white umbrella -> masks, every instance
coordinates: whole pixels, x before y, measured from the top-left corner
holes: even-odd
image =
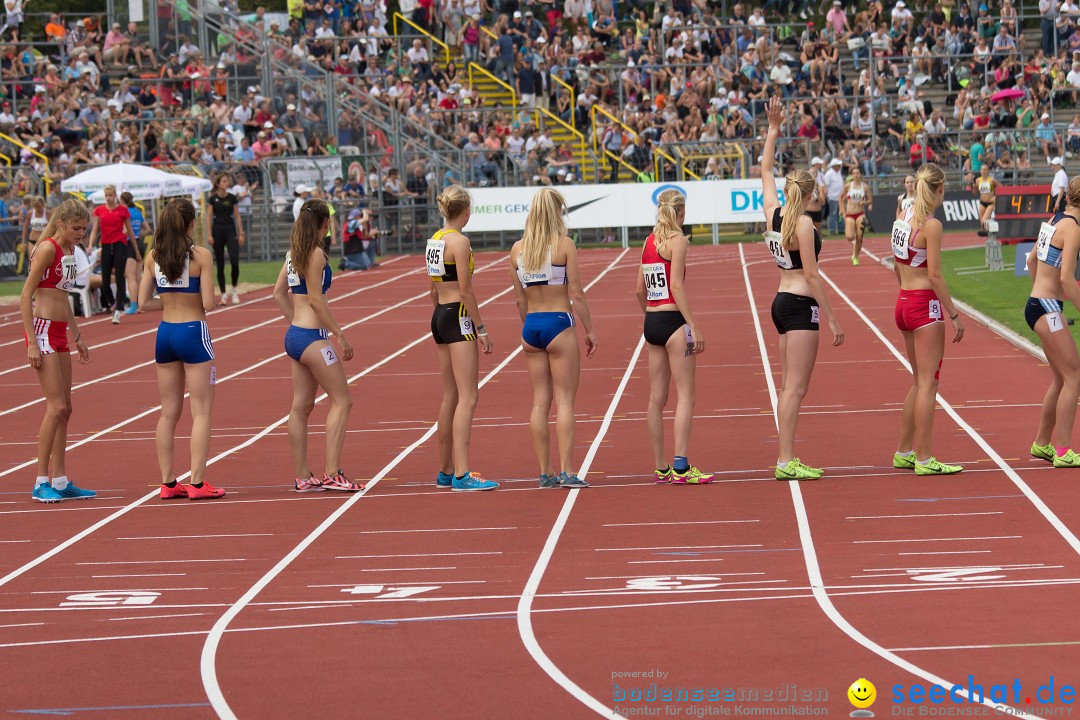
[[[65,192],[93,193],[109,185],[115,186],[118,193],[123,191],[144,193],[144,197],[155,198],[164,195],[175,195],[184,193],[181,182],[181,176],[172,174],[147,166],[119,163],[95,167],[62,181],[61,190]]]
[[[139,201],[151,200],[163,196],[184,196],[211,191],[213,186],[210,180],[200,177],[167,173],[162,173],[179,180],[180,186],[179,190],[164,192],[155,192],[146,188],[131,190],[118,188],[118,192],[131,192],[134,200]],[[104,202],[104,190],[98,190],[89,195],[90,202],[100,204]]]

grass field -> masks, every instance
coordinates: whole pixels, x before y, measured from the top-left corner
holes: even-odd
[[[965,302],[1037,344],[1039,339],[1028,327],[1023,315],[1024,305],[1030,294],[1031,282],[1028,277],[1016,277],[1013,273],[1016,245],[1006,245],[1001,249],[1006,270],[999,272],[988,272],[973,274],[956,274],[955,269],[984,264],[985,253],[983,247],[944,251],[942,257],[947,284],[953,297]],[[1075,338],[1080,338],[1080,325],[1072,325],[1070,330]],[[1064,314],[1068,319],[1071,309],[1067,302]]]

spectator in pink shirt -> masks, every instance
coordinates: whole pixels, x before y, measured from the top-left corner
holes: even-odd
[[[266,131],[259,131],[257,135],[257,140],[251,147],[257,161],[267,157],[272,157],[277,154],[276,143],[269,139]]]
[[[845,32],[850,33],[850,29],[844,8],[842,4],[841,0],[833,0],[832,7],[827,14],[826,21],[832,25],[837,36],[842,36]]]
[[[103,56],[106,62],[110,62],[115,65],[127,65],[127,57],[130,51],[130,46],[128,38],[122,31],[120,23],[113,23],[111,29],[106,35],[103,45]]]

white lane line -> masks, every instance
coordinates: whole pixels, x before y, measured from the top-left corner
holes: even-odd
[[[1028,499],[1044,518],[1076,553],[1080,556],[1080,540],[1072,530],[1068,528],[1043,500],[1018,474],[986,440],[983,436],[964,420],[954,408],[939,392],[936,396],[937,402],[950,416],[1005,474]],[[823,271],[821,276],[859,317],[880,341],[910,373],[911,367],[907,360],[894,344],[887,339],[881,331],[870,319]],[[880,261],[877,257],[871,254],[874,259]]]
[[[0,544],[4,544],[25,543],[30,543],[32,540],[0,540]]]
[[[123,578],[146,577],[173,577],[186,576],[186,573],[153,573],[149,574],[120,574],[98,575],[92,575],[91,577],[95,579],[100,578]]]
[[[361,569],[360,572],[395,572],[420,571],[456,570],[458,566],[436,566],[434,567],[424,567],[402,568],[387,568],[365,569]]]
[[[210,613],[180,613],[178,614],[150,615],[151,616],[136,616],[116,618],[103,618],[97,621],[119,621],[142,620],[164,619],[169,618],[192,617],[208,615]]]
[[[955,541],[997,540],[1012,539],[1019,539],[1023,537],[1019,535],[1012,535],[1010,536],[988,536],[966,537],[942,538],[906,539],[872,540],[860,540],[850,541],[854,544],[902,543],[940,542]]]
[[[952,687],[954,684],[916,665],[888,650],[869,638],[856,628],[836,609],[828,592],[818,562],[817,555],[799,482],[790,480],[788,484],[792,498],[802,546],[804,561],[813,596],[821,609],[832,622],[855,642],[896,666],[928,682],[945,687]],[[776,413],[778,399],[769,358],[747,267],[743,247],[740,242],[739,253],[743,268],[743,276],[763,367],[774,415],[774,421],[779,422]],[[1014,710],[1016,716],[1035,720],[1035,716]],[[964,688],[957,691],[970,701],[974,701]],[[986,702],[984,697],[983,706],[995,707],[994,703]]]
[[[661,564],[668,563],[709,562],[716,562],[725,561],[725,558],[704,558],[702,559],[689,559],[667,560],[653,560],[631,561],[627,561],[627,564]]]
[[[201,653],[200,670],[204,688],[214,710],[222,720],[236,720],[236,716],[223,695],[217,674],[216,657],[221,638],[231,622],[265,587],[331,526],[351,507],[370,492],[375,486],[415,450],[436,433],[437,425],[433,424],[420,438],[405,448],[373,478],[360,493],[353,494],[350,498],[329,516],[261,578],[219,618],[209,632]],[[519,345],[478,383],[478,387],[483,387],[515,358],[523,350]],[[630,249],[625,249],[586,286],[586,290],[594,285],[616,266]],[[490,303],[513,288],[508,288],[482,303]],[[421,340],[429,338],[427,334]]]
[[[417,557],[435,557],[450,556],[454,557],[465,556],[490,555],[502,555],[502,551],[487,551],[485,552],[469,552],[447,553],[431,553],[397,554],[365,555],[356,555],[336,556],[335,559],[369,559],[392,558]]]
[[[0,586],[4,585],[65,550],[96,531],[145,503],[160,493],[156,488],[140,498],[97,522],[41,555],[0,578]],[[288,421],[288,414],[243,442],[218,454],[207,461],[207,467],[251,445]],[[420,337],[381,359],[347,380],[349,384],[381,367],[429,338],[430,334]],[[343,328],[349,328],[381,315],[391,310],[421,297],[425,297],[429,293],[422,293],[414,297],[344,325]],[[156,411],[160,405],[116,426],[69,447],[69,450],[128,422]],[[248,370],[284,356],[283,352],[273,358],[261,361]],[[513,289],[508,288],[484,302],[490,302]],[[324,392],[315,399],[316,404],[328,396]],[[191,475],[189,471],[181,475],[177,480],[185,480]],[[230,377],[234,377],[244,370],[217,381],[219,385]],[[0,472],[1,477],[20,468],[14,468],[8,471]],[[480,269],[491,267],[501,261],[496,261]],[[29,461],[23,465],[28,466],[37,461]]]
[[[393,582],[394,586],[405,585],[443,585],[466,584],[485,584],[490,581],[484,580],[439,580],[435,581],[395,580]],[[359,583],[318,584],[308,585],[307,588],[331,588],[354,587]],[[268,603],[253,603],[253,605],[263,605]],[[359,584],[367,584],[372,581],[367,581]],[[351,602],[349,601],[334,601],[337,602]]]
[[[957,645],[914,647],[895,648],[894,652],[913,652],[950,650],[973,650],[996,649],[1007,649],[1062,646],[1073,646],[1080,645],[1080,641],[1050,641],[1048,642],[1016,643],[986,644],[980,645]]]
[[[849,516],[845,518],[848,520],[871,519],[900,519],[913,518],[946,517],[976,516],[987,515],[999,515],[1004,514],[1003,511],[988,511],[986,512],[939,513],[917,514],[891,515],[865,516]]]
[[[684,546],[661,546],[643,547],[621,548],[597,548],[593,550],[597,552],[606,551],[635,551],[658,550],[695,550],[710,549],[762,547],[762,544],[744,544],[742,545],[706,545]]]
[[[25,627],[38,626],[42,626],[46,624],[43,622],[32,622],[30,623],[26,623],[8,624],[0,625],[0,629],[9,628]]]
[[[153,536],[129,537],[118,537],[117,540],[126,541],[159,540],[192,539],[215,538],[246,537],[267,537],[275,535],[271,533],[241,533],[239,534],[216,534],[194,535]]]
[[[863,569],[863,572],[909,571],[907,570],[930,571],[939,571],[961,569],[969,569],[972,565],[965,565],[943,566],[936,565],[928,567],[909,567],[871,568]],[[1029,563],[1025,564],[998,564],[994,564],[985,566],[981,565],[976,567],[992,567],[996,569],[1026,569],[1043,568],[1048,567],[1041,563],[1033,564]],[[1054,567],[1059,568],[1063,566],[1059,565]]]
[[[708,521],[686,521],[664,522],[646,522],[624,523],[617,523],[603,524],[602,527],[623,527],[646,526],[680,525],[701,524],[724,524],[755,523],[760,522],[760,520],[712,520]]]
[[[90,589],[68,590],[31,591],[29,594],[34,595],[57,594],[77,594],[86,593],[109,592],[121,593],[150,591],[154,592],[193,591],[205,591],[209,589],[205,587],[169,587],[165,588],[152,588],[120,589],[112,588],[104,589],[98,588]]]
[[[555,521],[519,599],[516,612],[517,627],[523,643],[530,654],[544,672],[572,696],[594,712],[605,717],[617,715],[614,711],[574,682],[552,661],[539,644],[532,625],[532,606],[542,579],[575,503],[580,489],[571,489]],[[645,342],[642,336],[638,342],[596,434],[580,467],[579,476],[585,478],[608,430],[619,403],[643,350]]]
[[[167,560],[105,561],[79,562],[75,564],[79,566],[94,565],[118,565],[141,564],[180,563],[211,563],[234,562],[246,562],[250,559],[238,558],[217,558],[213,559],[185,559]]]
[[[900,556],[938,555],[955,554],[987,554],[993,552],[990,550],[965,550],[963,551],[948,551],[926,552],[904,552],[896,553]]]
[[[710,572],[707,577],[717,577],[750,576],[765,575],[765,572],[752,572],[730,573],[722,572]],[[642,577],[639,573],[635,575],[596,576],[585,577],[586,580],[638,579]],[[669,577],[667,576],[659,576],[662,577]]]
[[[508,531],[517,530],[517,527],[485,527],[481,528],[445,528],[423,529],[402,529],[388,530],[360,531],[359,534],[388,534],[411,533],[454,532],[496,531]],[[441,493],[430,493],[433,494],[443,494]]]

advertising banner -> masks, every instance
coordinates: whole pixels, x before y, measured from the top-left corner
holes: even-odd
[[[966,231],[976,231],[980,229],[979,220],[980,208],[978,198],[969,192],[955,191],[946,191],[942,205],[935,214],[936,218],[941,221],[945,232]],[[886,195],[875,196],[873,209],[869,214],[871,225],[876,232],[888,232],[895,218],[897,193],[890,193]]]
[[[17,279],[20,277],[16,271],[18,260],[18,248],[21,241],[21,234],[16,230],[3,228],[0,232],[0,281]]]

